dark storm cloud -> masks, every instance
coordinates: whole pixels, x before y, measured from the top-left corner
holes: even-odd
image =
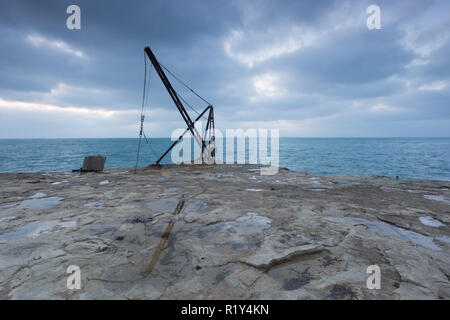
[[[216,106],[216,122],[219,127],[279,126],[283,135],[414,135],[414,130],[422,130],[424,135],[450,135],[443,122],[450,122],[449,106],[450,68],[450,22],[448,15],[449,4],[445,1],[240,1],[209,1],[203,0],[181,1],[7,1],[2,1],[0,13],[0,125],[0,136],[47,136],[61,131],[57,124],[70,118],[73,130],[65,130],[68,136],[75,134],[77,126],[88,135],[97,136],[91,125],[98,126],[98,136],[131,136],[135,134],[142,93],[144,58],[143,47],[149,44],[161,62]],[[153,70],[150,86],[150,108],[153,134],[166,137],[175,126],[183,125],[164,88]],[[368,30],[366,26],[366,7],[376,3],[382,8],[382,30]],[[82,30],[69,31],[66,27],[66,7],[72,4],[81,6]],[[174,85],[193,106],[200,108],[204,104],[188,94],[172,79]],[[28,124],[16,134],[10,124],[22,117],[33,117],[23,122]],[[420,120],[439,121],[435,129],[428,123],[422,127]],[[90,115],[88,110],[99,110],[96,116]],[[51,113],[53,122],[45,122]]]
[[[61,80],[67,75],[73,83],[82,82],[88,85],[106,86],[116,89],[136,90],[136,83],[141,80],[141,73],[143,65],[143,47],[151,43],[157,53],[169,62],[173,60],[188,63],[199,63],[188,58],[195,51],[194,44],[203,38],[212,37],[218,33],[224,32],[227,23],[233,23],[233,19],[227,17],[227,12],[234,10],[228,7],[227,2],[195,1],[182,1],[170,3],[163,1],[77,1],[82,10],[82,31],[68,31],[65,24],[66,15],[65,10],[72,1],[48,1],[40,3],[33,1],[18,2],[8,0],[3,6],[0,15],[3,35],[2,39],[9,49],[2,52],[3,61],[8,61],[8,69],[4,70],[6,74],[13,74],[12,70],[21,73],[15,77],[20,77],[26,72],[43,76],[53,74],[56,79]],[[57,51],[34,47],[25,41],[28,35],[42,36],[53,41],[61,40],[82,51],[88,57],[84,61]],[[54,88],[54,83],[48,82],[46,89]],[[35,84],[30,87],[45,86],[43,83]],[[24,81],[25,89],[28,81]],[[237,17],[236,13],[229,15]]]

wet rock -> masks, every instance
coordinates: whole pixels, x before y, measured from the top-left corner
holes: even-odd
[[[355,294],[350,287],[343,285],[335,285],[332,289],[330,293],[324,298],[327,300],[352,300],[356,299],[356,295]]]
[[[41,210],[50,208],[59,204],[63,199],[64,198],[58,197],[50,197],[46,198],[38,197],[37,198],[33,198],[28,200],[25,200],[18,204],[18,208],[22,209],[35,210]]]
[[[127,219],[127,222],[135,224],[136,223],[147,223],[151,221],[152,219],[152,217],[146,216],[135,216],[137,217],[132,217]]]
[[[449,299],[450,249],[448,202],[450,192],[442,181],[395,181],[374,177],[319,176],[283,170],[272,176],[262,176],[258,165],[229,165],[201,166],[185,165],[135,170],[111,169],[104,173],[109,183],[98,185],[106,179],[94,174],[70,174],[58,173],[0,174],[0,299],[226,299]],[[68,292],[66,285],[68,265],[79,265],[82,276],[82,290]],[[375,264],[380,267],[382,280],[381,290],[366,289],[367,267]],[[170,221],[175,222],[150,276],[146,271]],[[182,196],[186,200],[183,210],[174,218],[173,213]]]
[[[441,227],[445,225],[441,222],[429,216],[425,216],[427,217],[419,217],[420,222],[425,225],[427,226],[436,227]]]
[[[267,269],[271,267],[302,255],[319,252],[323,249],[321,246],[309,244],[295,247],[291,248],[279,249],[274,248],[271,244],[266,244],[265,241],[265,245],[261,248],[254,254],[241,259],[241,263],[242,262],[259,269]]]

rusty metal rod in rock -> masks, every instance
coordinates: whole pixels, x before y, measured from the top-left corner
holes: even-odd
[[[158,260],[161,253],[164,248],[167,241],[175,223],[175,219],[173,217],[166,228],[156,249],[153,255],[147,271],[150,274],[154,268]],[[180,213],[185,203],[185,199],[181,199],[178,203],[176,208],[174,212],[174,216],[175,216]]]

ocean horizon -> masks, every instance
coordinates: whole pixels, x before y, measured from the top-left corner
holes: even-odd
[[[398,176],[402,179],[419,179],[450,180],[450,137],[398,138],[294,138],[282,137],[279,141],[279,166],[292,170],[327,175],[371,175]],[[104,168],[135,168],[136,161],[138,138],[67,138],[35,139],[0,139],[0,172],[49,172],[68,171],[81,168],[84,156],[102,154],[108,157]],[[138,166],[142,167],[155,162],[160,155],[173,143],[169,138],[151,138],[148,143],[142,139]],[[171,163],[170,154],[161,163],[166,164]]]

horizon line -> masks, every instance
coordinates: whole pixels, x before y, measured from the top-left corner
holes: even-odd
[[[355,137],[349,136],[329,136],[325,137],[315,136],[306,137],[290,136],[281,136],[278,138],[286,138],[309,139],[380,139],[387,138],[385,139],[398,138],[450,138],[450,136],[353,136]],[[139,139],[139,137],[76,137],[54,138],[43,137],[39,138],[33,137],[34,138],[28,137],[23,138],[19,137],[14,138],[0,138],[0,140],[53,140],[88,139]],[[172,139],[166,136],[167,137],[148,137],[148,139]]]

